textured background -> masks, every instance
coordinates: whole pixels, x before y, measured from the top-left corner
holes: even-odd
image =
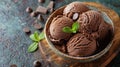
[[[11,64],[15,64],[19,67],[33,67],[33,61],[37,59],[40,59],[40,56],[38,51],[34,53],[27,53],[27,49],[28,47],[32,42],[26,34],[22,31],[23,27],[28,26],[33,33],[36,29],[31,25],[35,20],[35,18],[33,18],[29,17],[29,14],[25,12],[25,9],[29,6],[33,8],[35,10],[38,5],[41,5],[45,7],[48,5],[49,1],[50,0],[46,0],[44,4],[41,4],[36,1],[38,0],[0,0],[0,67],[10,67]],[[89,1],[98,2],[116,11],[119,15],[120,17],[120,0],[77,0],[80,1]],[[56,4],[55,9],[60,7],[73,1],[76,1],[74,0],[55,0]],[[108,65],[112,67],[116,67],[120,66],[120,54]],[[45,17],[48,17],[48,15],[45,15]],[[44,24],[43,25],[44,27]]]

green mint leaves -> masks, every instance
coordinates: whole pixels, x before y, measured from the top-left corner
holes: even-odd
[[[30,36],[31,40],[38,42],[39,40],[39,36],[38,38],[39,35],[37,31],[35,31],[33,35],[32,33]]]
[[[72,26],[72,28],[67,26],[62,29],[63,32],[68,33],[77,33],[77,32],[79,28],[79,23],[78,22],[74,22]]]
[[[73,32],[71,28],[67,26],[63,28],[63,32],[68,33],[72,33]]]
[[[35,42],[31,44],[28,49],[28,52],[33,52],[38,48],[38,44],[39,43]]]
[[[36,30],[33,35],[32,33],[30,36],[30,39],[34,41],[28,48],[28,52],[35,52],[33,51],[37,50],[39,41],[43,39],[44,39],[44,32],[42,32],[39,34]]]
[[[39,36],[39,41],[45,38],[44,36],[44,32],[41,32]]]
[[[77,32],[79,28],[79,24],[80,23],[76,22],[74,24],[73,22],[72,29],[73,33],[77,33]]]
[[[30,36],[31,40],[36,41],[34,42],[38,42],[43,39],[44,39],[44,32],[42,32],[39,34],[36,30],[33,35],[32,33]]]

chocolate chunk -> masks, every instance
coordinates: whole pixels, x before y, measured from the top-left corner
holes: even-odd
[[[46,1],[44,0],[38,0],[39,3],[44,3]]]
[[[79,14],[78,13],[74,13],[72,18],[73,20],[77,20],[79,16]]]
[[[47,12],[47,8],[41,6],[37,6],[39,7],[36,9],[36,12],[43,13],[41,14],[46,14]]]
[[[54,12],[54,9],[52,7],[50,10],[50,13]]]
[[[11,67],[17,67],[17,65],[13,64],[11,65],[9,66]]]
[[[23,27],[23,31],[26,33],[29,33],[30,31],[29,27],[25,27],[24,29]]]
[[[40,14],[39,13],[38,18],[40,21],[44,21],[44,19],[42,15]]]
[[[36,61],[33,62],[34,67],[41,67],[42,66],[41,62],[36,60]]]
[[[35,11],[31,13],[30,16],[33,17],[37,17],[39,13],[40,12],[35,12]]]
[[[49,9],[53,9],[54,5],[54,1],[50,1],[49,5],[46,7]]]
[[[33,12],[32,8],[28,7],[26,8],[26,12],[31,13]]]
[[[36,23],[34,24],[34,28],[38,29],[38,30],[42,29],[42,26],[40,24]]]

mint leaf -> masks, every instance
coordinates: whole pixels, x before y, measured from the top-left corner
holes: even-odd
[[[72,31],[72,33],[77,33],[77,31]]]
[[[72,29],[69,27],[67,26],[63,28],[62,31],[66,33],[72,33]]]
[[[38,43],[36,42],[32,43],[28,48],[28,52],[30,52],[30,53],[35,51],[38,47]]]
[[[73,23],[72,28],[73,33],[76,33],[78,31],[79,27],[79,23],[78,22],[74,22],[76,23]]]
[[[44,39],[44,32],[42,32],[39,34],[36,30],[33,35],[32,33],[30,36],[30,38],[35,42],[31,44],[28,48],[28,52],[34,52],[38,47],[38,42],[43,39]]]
[[[39,37],[37,36],[39,36],[37,31],[35,31],[35,33],[30,35],[30,38],[34,41],[40,42],[39,41]]]
[[[34,41],[38,41],[34,36],[34,34],[31,34],[30,37],[30,39]]]
[[[34,33],[34,37],[39,41],[40,39],[39,38],[39,34],[36,30]]]
[[[62,29],[63,32],[68,33],[77,33],[77,32],[79,28],[79,23],[78,22],[74,22],[72,25],[72,30],[69,26],[68,28],[67,26]]]
[[[39,35],[39,39],[41,40],[45,38],[44,36],[44,32],[41,32]]]

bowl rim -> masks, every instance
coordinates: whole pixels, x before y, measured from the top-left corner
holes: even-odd
[[[48,24],[51,24],[51,22],[49,22],[50,18],[54,15],[54,13],[58,12],[59,10],[65,8],[65,6],[63,6],[59,8],[54,11],[49,17],[46,22],[44,31],[45,35],[45,38],[48,44],[53,51],[54,52],[59,55],[63,57],[66,57],[68,59],[79,60],[81,62],[87,62],[95,60],[99,58],[109,51],[109,50],[113,43],[113,41],[112,39],[109,43],[104,49],[97,53],[89,56],[81,57],[77,57],[71,56],[62,52],[58,50],[50,40],[47,34],[47,26],[51,26]],[[105,12],[101,11],[99,12],[101,12],[108,17],[106,18],[109,19],[111,25],[113,30],[113,37],[114,35],[114,26],[113,22],[110,18]],[[93,7],[93,6],[92,5],[92,7]],[[94,6],[94,8],[95,8],[95,7]],[[97,9],[97,8],[96,7],[96,9]],[[98,8],[98,10],[99,10],[99,9]]]

